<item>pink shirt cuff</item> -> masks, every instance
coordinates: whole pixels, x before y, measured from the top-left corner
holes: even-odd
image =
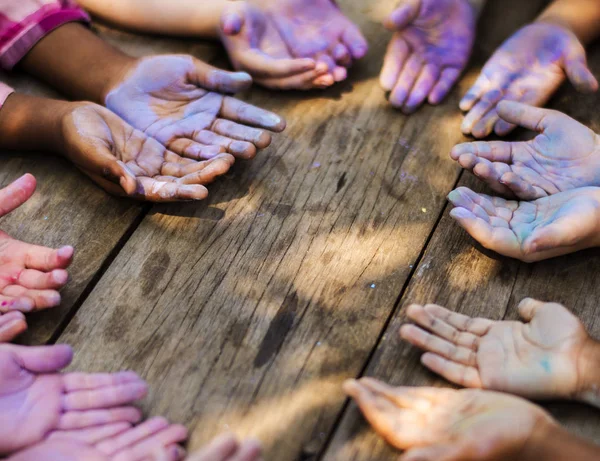
[[[6,100],[14,91],[14,89],[5,84],[0,82],[0,108],[2,108]]]

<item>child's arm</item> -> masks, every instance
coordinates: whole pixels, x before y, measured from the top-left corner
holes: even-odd
[[[548,22],[560,25],[571,30],[583,44],[587,44],[596,39],[600,34],[600,2],[597,0],[556,0],[538,17],[537,22]]]
[[[78,0],[78,3],[92,14],[106,21],[127,29],[167,35],[188,36],[197,36],[205,38],[218,38],[220,19],[228,0],[199,1],[195,0],[100,0]]]

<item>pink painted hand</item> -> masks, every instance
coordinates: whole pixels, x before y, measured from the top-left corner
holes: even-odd
[[[156,202],[165,202],[181,200],[200,200],[206,198],[208,192],[205,186],[229,170],[234,162],[234,157],[228,154],[217,154],[208,161],[199,161],[186,158],[167,150],[162,144],[132,127],[110,111],[98,105],[87,103],[82,103],[64,117],[62,124],[64,146],[60,149],[70,160],[92,179],[110,193]]]
[[[484,181],[494,190],[499,193],[524,200],[532,200],[572,189],[589,186],[600,186],[600,139],[596,133],[566,115],[556,111],[538,108],[515,102],[503,101],[498,104],[497,111],[500,119],[539,132],[538,136],[528,142],[476,142],[457,145],[451,152],[451,157]]]
[[[0,231],[0,342],[9,341],[26,329],[25,317],[19,312],[27,312],[57,306],[61,300],[58,290],[68,282],[67,268],[71,263],[74,251],[72,247],[66,246],[56,250],[19,241]],[[36,180],[32,175],[27,174],[0,190],[0,216],[6,215],[28,201],[36,190]]]
[[[522,399],[504,394],[478,390],[456,390],[433,388],[392,387],[371,378],[363,378],[357,381],[353,380],[344,383],[344,391],[355,400],[365,417],[379,435],[396,448],[408,451],[399,459],[403,461],[486,461],[516,459],[537,431],[556,424],[544,410]]]
[[[395,32],[387,50],[380,78],[381,84],[385,91],[390,91],[390,101],[393,106],[401,109],[406,113],[412,113],[427,100],[432,104],[439,104],[453,87],[468,62],[472,50],[475,33],[475,12],[467,0],[403,0],[401,4],[385,21],[386,28]]]
[[[566,28],[549,23],[537,22],[521,29],[511,37],[499,48],[485,65],[479,78],[460,102],[460,109],[467,112],[462,125],[462,132],[482,139],[493,131],[503,137],[515,128],[515,124],[505,120],[501,120],[496,109],[497,103],[502,100],[512,100],[535,106],[543,106],[551,97],[567,77],[580,92],[592,92],[598,90],[598,82],[587,67],[585,49],[574,34]]]
[[[72,438],[85,437],[89,431],[105,431],[116,425],[121,426],[137,422],[141,417],[140,411],[127,405],[146,396],[148,386],[135,373],[127,372],[108,374],[60,373],[72,360],[72,351],[70,347],[62,345],[39,347],[30,347],[0,344],[0,454],[9,454],[52,437],[63,437]]]
[[[356,60],[364,57],[369,47],[357,26],[346,17],[332,0],[270,0],[266,1],[234,2],[223,15],[221,28],[223,42],[236,69],[246,71],[261,85],[276,89],[300,89],[325,88],[347,78],[347,69]]]
[[[600,245],[598,223],[600,223],[600,188],[582,188],[564,192],[530,202],[518,202],[476,193],[462,186],[449,194],[448,198],[455,207],[450,214],[469,234],[483,246],[502,255],[528,262],[532,262],[559,256]]]
[[[583,399],[589,389],[582,388],[587,371],[583,353],[589,343],[594,343],[580,321],[562,305],[542,302],[527,298],[519,304],[519,312],[524,321],[493,321],[481,318],[471,318],[436,305],[411,305],[407,310],[407,317],[418,325],[403,325],[400,331],[401,338],[426,351],[421,361],[427,368],[460,386],[492,390],[509,393],[532,399]]]
[[[254,157],[258,149],[266,148],[271,143],[271,136],[265,129],[280,132],[285,128],[285,121],[277,115],[220,93],[232,93],[246,89],[251,85],[250,75],[243,73],[234,73],[218,70],[190,56],[171,55],[146,58],[135,61],[123,77],[112,87],[105,99],[106,106],[136,128],[158,141],[177,154],[192,159],[211,159],[226,151],[237,157],[247,159]]]

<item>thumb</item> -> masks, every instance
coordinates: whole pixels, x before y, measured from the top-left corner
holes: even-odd
[[[11,346],[12,351],[21,367],[33,373],[49,373],[56,372],[66,367],[71,363],[73,356],[73,351],[71,347],[67,345],[55,345],[51,346],[41,346],[37,347],[19,346]]]
[[[445,445],[437,445],[421,448],[412,449],[405,453],[400,459],[400,461],[459,461],[465,459],[466,451],[460,444],[453,444],[451,445],[447,444]]]
[[[505,100],[498,103],[497,108],[497,112],[500,118],[507,122],[521,126],[533,131],[541,133],[546,129],[548,124],[551,120],[549,116],[553,114],[554,111],[533,106],[514,101],[509,101]]]
[[[585,93],[594,92],[598,90],[598,82],[597,80],[588,67],[585,50],[579,42],[578,46],[569,53],[565,61],[565,71],[568,78],[578,91]]]
[[[0,216],[4,216],[20,206],[28,200],[33,194],[36,188],[36,178],[30,174],[26,174],[21,177],[10,184],[6,187],[0,190]]]
[[[405,28],[417,18],[420,12],[421,6],[421,0],[404,0],[404,3],[392,12],[384,21],[384,26],[391,31],[399,31]]]
[[[226,35],[231,36],[239,34],[244,26],[245,22],[245,16],[241,8],[235,2],[226,8],[226,9],[221,16],[220,23],[221,31]]]
[[[250,75],[245,72],[230,72],[216,68],[196,58],[192,58],[194,65],[194,72],[188,76],[190,82],[198,86],[207,90],[223,93],[236,93],[248,89],[252,83],[252,79]]]

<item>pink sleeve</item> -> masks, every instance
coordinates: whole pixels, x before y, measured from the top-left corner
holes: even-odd
[[[0,83],[0,109],[1,109],[9,95],[10,96],[14,91],[14,89],[5,84],[1,82]]]
[[[89,22],[90,17],[70,0],[0,0],[0,66],[5,69],[10,70],[32,49],[39,40],[63,24],[70,22]]]

